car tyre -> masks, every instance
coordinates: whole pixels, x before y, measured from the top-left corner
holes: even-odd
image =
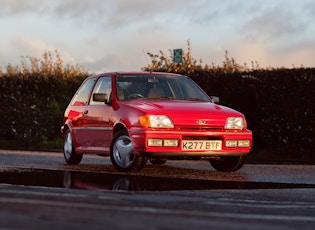
[[[71,164],[78,164],[81,162],[83,155],[81,154],[76,154],[75,149],[73,144],[73,140],[72,135],[69,129],[65,132],[64,139],[64,152],[64,156],[66,163]]]
[[[245,162],[245,157],[243,156],[228,156],[226,157],[221,157],[220,159],[216,160],[210,160],[210,163],[212,167],[218,171],[225,172],[231,172],[239,170],[244,164]]]
[[[134,154],[133,149],[132,143],[127,131],[121,131],[116,134],[115,135],[112,142],[110,150],[110,156],[113,166],[119,171],[124,172],[141,171],[145,165],[146,163],[146,158],[139,155]]]

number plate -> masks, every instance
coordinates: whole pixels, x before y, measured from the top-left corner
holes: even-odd
[[[222,148],[222,141],[218,140],[211,140],[207,141],[201,140],[192,140],[188,141],[182,141],[182,150],[185,151],[205,150],[221,150]]]

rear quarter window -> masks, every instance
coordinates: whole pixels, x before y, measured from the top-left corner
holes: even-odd
[[[80,87],[77,91],[72,100],[71,103],[72,106],[84,106],[88,104],[90,95],[96,79],[95,78],[91,78],[91,79],[86,80]]]

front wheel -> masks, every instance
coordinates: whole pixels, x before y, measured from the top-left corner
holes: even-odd
[[[139,171],[145,166],[146,162],[146,158],[139,155],[135,155],[133,152],[133,148],[131,140],[127,132],[125,131],[119,131],[114,137],[111,145],[110,152],[110,156],[113,166],[119,171],[124,172]]]
[[[245,161],[245,157],[243,156],[228,156],[224,157],[219,158],[221,159],[215,160],[210,160],[210,163],[212,167],[218,171],[227,172],[231,172],[236,171],[242,167],[244,165]]]
[[[73,144],[73,140],[72,135],[69,129],[65,132],[64,139],[64,156],[66,163],[71,164],[78,164],[81,162],[83,155],[81,154],[76,154],[75,149]]]

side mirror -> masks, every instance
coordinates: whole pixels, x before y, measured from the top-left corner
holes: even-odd
[[[108,95],[103,93],[94,93],[93,96],[93,101],[100,102],[104,102],[106,105],[108,102]]]
[[[219,97],[215,96],[211,96],[211,102],[215,104],[219,104],[219,100],[220,102]]]

